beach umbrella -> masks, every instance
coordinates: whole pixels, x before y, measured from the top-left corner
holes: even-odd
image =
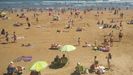
[[[31,71],[35,71],[40,72],[41,71],[48,66],[47,62],[43,61],[38,61],[34,63],[30,69]]]
[[[62,52],[67,52],[67,53],[71,51],[73,51],[77,48],[72,45],[65,45],[60,48],[58,49]],[[69,54],[68,57],[69,59]],[[69,65],[69,62],[68,63]]]
[[[68,52],[73,51],[77,48],[72,45],[65,45],[63,46],[59,49],[59,50],[63,52]]]
[[[6,15],[6,13],[5,12],[1,12],[1,15]]]

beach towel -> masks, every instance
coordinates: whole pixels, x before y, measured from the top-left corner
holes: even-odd
[[[32,60],[32,56],[22,56],[22,60],[25,62],[30,62]]]
[[[17,37],[17,41],[18,40],[26,38],[23,36],[21,37]]]

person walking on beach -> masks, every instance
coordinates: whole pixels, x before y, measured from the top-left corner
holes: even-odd
[[[111,66],[110,62],[111,64],[112,54],[110,53],[109,52],[107,57],[106,57],[107,59],[108,69],[112,68],[111,67]]]
[[[13,33],[13,42],[15,43],[17,39],[16,33],[14,31]]]
[[[122,40],[123,36],[122,30],[121,29],[118,35],[119,39],[119,42]]]

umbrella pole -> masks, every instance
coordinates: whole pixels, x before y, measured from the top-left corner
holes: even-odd
[[[69,55],[67,51],[68,59],[68,65],[69,63]]]
[[[69,56],[68,52],[65,51],[65,55],[66,53],[68,58],[68,63],[66,64],[69,64]]]

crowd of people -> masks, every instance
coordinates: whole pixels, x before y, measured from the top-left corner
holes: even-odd
[[[105,52],[109,52],[110,49],[110,48],[114,46],[115,39],[113,38],[117,36],[114,36],[114,32],[113,29],[112,30],[109,34],[105,35],[104,36],[103,42],[99,45],[97,42],[97,40],[95,40],[94,44],[90,44],[87,42],[84,43],[86,44],[82,47],[92,47],[92,49],[101,51]],[[97,56],[95,56],[94,59],[94,63],[90,66],[89,71],[88,69],[83,67],[80,63],[77,63],[77,66],[75,68],[75,72],[77,72],[81,74],[86,72],[87,70],[90,72],[94,72],[98,74],[99,75],[103,74],[105,72],[106,68],[101,67],[101,65],[99,65],[99,61],[97,60]],[[99,19],[97,23],[99,25],[103,25],[103,29],[106,28],[114,28],[118,29],[119,31],[117,35],[118,35],[117,38],[118,36],[118,41],[121,42],[123,38],[123,25],[121,20],[119,24],[120,25],[116,25],[106,24],[104,20],[103,19],[100,23]],[[58,55],[55,57],[53,62],[51,62],[50,68],[60,68],[64,66],[68,63],[68,59],[65,55],[64,53],[63,56],[60,58]],[[3,38],[7,44],[11,42],[16,43],[17,41],[17,37],[16,32],[13,32],[10,37],[10,35],[8,31],[4,29],[2,29],[0,35],[4,37]],[[10,63],[7,68],[7,75],[13,75],[13,73],[16,73],[17,75],[21,75],[23,70],[24,70],[24,68],[20,66],[18,66],[16,67],[13,62],[10,62]],[[17,17],[21,18],[25,18],[28,29],[32,28],[31,27],[31,23],[29,17],[26,16],[25,13],[21,13],[23,14],[17,14]],[[65,10],[61,10],[61,11],[58,15],[58,16],[54,16],[53,15],[52,11],[54,10],[50,9],[49,10],[49,16],[53,16],[53,22],[54,21],[56,21],[61,20],[59,18],[59,14],[62,13],[63,15],[66,11]],[[73,14],[75,17],[79,17],[81,19],[85,18],[80,15],[80,11],[76,9],[72,9],[70,13],[71,17]],[[113,54],[109,53],[108,54],[106,58],[107,58],[108,69],[112,68],[111,67],[111,63],[112,55]],[[65,27],[68,29],[72,28],[73,25],[74,27],[74,23],[75,21],[73,19],[69,18],[68,23],[69,24]],[[110,9],[110,10],[114,11],[113,15],[119,14],[121,19],[122,17],[123,19],[124,15],[123,13],[119,13],[120,9],[112,9],[114,8]],[[51,43],[51,48],[54,49],[58,49],[62,46],[61,45],[57,43],[53,43],[52,45]],[[39,14],[35,13],[33,14],[35,19],[36,23],[39,23]],[[77,45],[80,46],[81,44],[81,39],[79,36],[77,40]],[[33,72],[35,71],[31,72],[31,75],[38,75],[41,73],[39,72]],[[29,43],[27,44],[22,44],[22,46],[27,47],[32,45]],[[84,14],[86,14],[88,10],[89,13],[92,9],[88,9],[84,11]],[[83,30],[82,26],[81,28],[77,28],[77,31],[81,31]],[[29,9],[26,11],[35,11],[35,9]],[[98,18],[100,14],[99,12],[97,12],[97,16]],[[20,25],[18,24],[22,25],[21,24],[17,22],[15,25]],[[112,22],[114,22],[113,18],[111,21]],[[43,12],[42,10],[39,11]],[[103,13],[103,12],[101,13],[102,15]],[[59,32],[61,31],[56,31]],[[35,74],[36,73],[38,74]]]
[[[7,44],[11,42],[14,43],[17,41],[17,37],[16,32],[13,32],[13,34],[9,35],[8,30],[7,32],[4,28],[3,30],[2,28],[1,33],[0,35],[4,38],[1,39],[5,41],[1,43],[6,43]]]

